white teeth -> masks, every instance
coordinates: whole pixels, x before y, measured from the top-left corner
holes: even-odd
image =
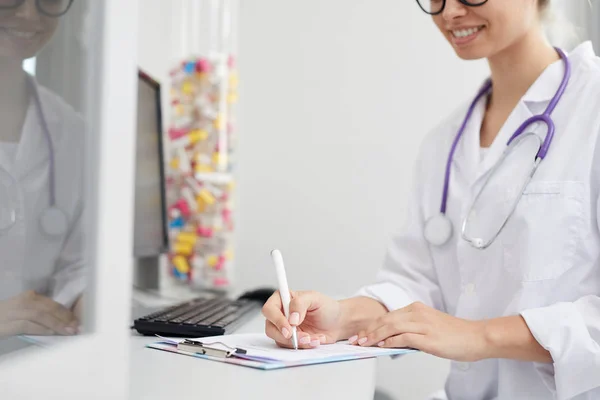
[[[455,37],[459,38],[463,38],[474,34],[477,32],[482,28],[479,27],[475,27],[477,28],[473,28],[458,30],[453,30],[452,32]]]
[[[37,32],[26,31],[22,31],[9,28],[4,28],[4,29],[8,34],[19,38],[30,39],[34,37],[37,33]]]

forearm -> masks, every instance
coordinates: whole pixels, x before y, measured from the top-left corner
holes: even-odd
[[[482,321],[482,327],[486,350],[483,358],[498,358],[511,359],[523,361],[546,363],[553,363],[550,353],[541,346],[533,336],[524,319],[520,316],[511,316]]]
[[[341,309],[341,335],[340,339],[346,339],[356,334],[362,330],[367,328],[370,323],[376,319],[386,314],[388,311],[386,307],[378,301],[368,297],[364,297],[360,296],[342,300],[340,301]]]

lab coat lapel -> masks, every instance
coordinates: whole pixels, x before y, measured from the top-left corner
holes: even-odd
[[[532,117],[533,115],[530,109],[523,100],[521,100],[510,115],[491,145],[485,157],[479,165],[477,169],[476,177],[474,183],[476,184],[478,181],[487,176],[488,172],[497,164],[503,154],[512,135],[516,132],[523,122]],[[526,132],[530,131],[532,129],[528,129]]]
[[[564,75],[564,64],[562,60],[558,60],[547,67],[544,71],[532,85],[519,102],[501,129],[489,150],[488,154],[481,164],[477,174],[476,182],[486,176],[487,174],[500,159],[511,137],[524,122],[535,115],[542,114],[550,101],[554,96],[559,87]],[[529,126],[523,133],[534,132],[544,140],[546,131],[544,125],[539,123]]]
[[[17,152],[14,165],[14,174],[19,180],[24,177],[38,166],[49,159],[49,149],[46,136],[43,130],[38,111],[33,98],[31,98],[19,146]],[[46,115],[47,122],[51,133],[56,128],[55,121]]]
[[[480,130],[483,117],[485,111],[486,97],[484,97],[476,106],[465,128],[465,131],[458,145],[453,161],[459,175],[468,183],[472,183],[476,176],[477,169],[479,164]],[[460,121],[456,126],[453,134],[456,135],[467,113],[467,109],[465,109]]]

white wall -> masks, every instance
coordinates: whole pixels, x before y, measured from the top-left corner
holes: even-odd
[[[314,0],[242,0],[239,31],[240,45],[241,102],[238,115],[237,191],[236,278],[239,289],[276,284],[268,250],[278,246],[284,253],[290,284],[294,289],[313,289],[336,295],[348,295],[373,278],[382,260],[389,237],[401,225],[416,151],[424,135],[459,103],[470,97],[486,74],[482,62],[462,62],[457,59],[427,16],[420,12],[414,1]],[[413,355],[396,361],[382,359],[378,384],[397,399],[419,399],[443,385],[448,363],[424,355]],[[141,15],[140,62],[152,75],[165,78],[170,43],[165,21],[169,6],[160,0],[140,0]]]

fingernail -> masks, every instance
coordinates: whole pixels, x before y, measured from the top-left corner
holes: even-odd
[[[354,343],[358,338],[358,336],[356,335],[353,336],[348,339],[348,340],[350,344]]]
[[[301,338],[299,341],[300,344],[309,344],[311,341],[309,336],[304,336],[306,337]]]
[[[312,340],[310,343],[310,344],[312,347],[316,347],[320,345],[320,341],[318,340]]]
[[[321,344],[325,344],[327,341],[327,340],[326,336],[322,335],[319,338],[319,340]]]
[[[76,330],[72,327],[66,327],[65,330],[69,335],[74,335],[76,332]]]
[[[384,341],[382,341],[378,343],[379,348],[380,347],[384,346],[385,342],[384,344]]]
[[[299,323],[299,313],[297,312],[293,312],[295,313],[292,313],[289,319],[289,323],[292,325],[298,325]]]
[[[364,337],[358,340],[358,344],[360,345],[364,344],[367,340],[367,339],[368,338]]]
[[[290,333],[288,329],[284,327],[281,332],[282,332],[283,336],[287,339],[291,338],[290,337]]]

